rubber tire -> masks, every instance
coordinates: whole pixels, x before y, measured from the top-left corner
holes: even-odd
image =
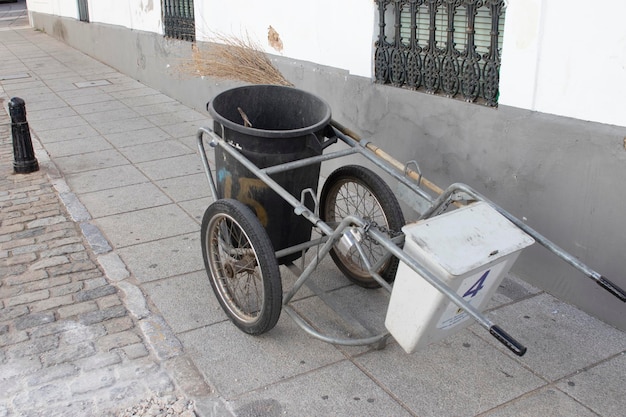
[[[405,223],[403,212],[395,196],[385,181],[379,176],[365,167],[354,165],[348,165],[337,169],[328,177],[323,186],[320,198],[320,218],[327,223],[339,222],[349,214],[353,214],[366,220],[375,220],[378,225],[398,233]],[[367,219],[366,213],[362,212],[363,207],[358,207],[354,204],[349,208],[337,214],[337,198],[340,192],[346,185],[357,187],[365,192],[373,198],[381,212],[383,218]],[[333,260],[337,266],[348,279],[364,288],[379,288],[380,284],[367,271],[348,259],[333,247],[330,253]],[[390,282],[394,280],[399,261],[396,257],[392,256],[381,268],[378,272],[385,281]],[[380,245],[381,252],[385,253],[385,249]]]
[[[282,287],[279,268],[271,241],[255,214],[244,203],[231,199],[221,199],[211,204],[204,213],[201,228],[201,243],[205,268],[214,292],[221,306],[231,321],[246,334],[259,335],[272,329],[276,324],[280,316],[282,304]],[[235,249],[245,247],[251,249],[235,256],[227,255],[222,248],[233,243],[235,238]],[[224,227],[228,227],[228,243],[224,239]],[[252,309],[242,305],[254,301]]]

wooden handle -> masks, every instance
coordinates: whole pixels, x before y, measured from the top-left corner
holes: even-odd
[[[408,168],[403,164],[372,143],[368,143],[364,146],[387,162],[391,164],[397,169],[416,181],[420,181],[420,184],[438,195],[443,194],[443,189],[421,175],[417,172]],[[344,134],[359,142],[363,139],[357,134],[355,132],[344,126],[335,120],[331,120],[331,125]]]

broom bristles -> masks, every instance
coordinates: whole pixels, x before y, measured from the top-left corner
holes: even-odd
[[[179,67],[180,71],[189,75],[198,76],[204,76],[246,82],[253,84],[268,84],[293,86],[272,63],[266,54],[262,51],[260,46],[248,36],[242,37],[219,35],[214,38],[216,42],[205,48],[201,48],[196,43],[192,47],[192,55],[190,59],[183,61]]]

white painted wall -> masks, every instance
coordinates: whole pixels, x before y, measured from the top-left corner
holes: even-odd
[[[198,40],[208,40],[216,34],[240,36],[248,34],[251,38],[264,46],[267,52],[297,59],[348,70],[351,74],[368,77],[372,76],[373,32],[376,8],[374,1],[352,0],[322,0],[310,1],[276,0],[269,2],[260,2],[256,0],[204,0],[195,2],[197,34]],[[283,45],[282,51],[272,48],[268,43],[268,29],[271,25],[277,32]]]
[[[74,18],[78,18],[78,5],[77,1],[59,0],[26,0],[28,10],[43,13]]]
[[[591,3],[583,0],[509,0],[506,15],[500,86],[500,104],[541,112],[626,127],[626,112],[621,104],[626,96],[626,26],[622,23],[626,12],[626,0],[597,0]],[[195,0],[197,38],[201,41],[211,40],[216,34],[242,36],[247,34],[269,52],[290,58],[348,70],[352,75],[373,77],[373,45],[377,30],[377,11],[374,1],[352,0],[319,0],[312,2],[296,2],[292,0],[277,0],[262,2],[255,0]],[[89,4],[90,21],[163,34],[161,0],[91,0]],[[30,11],[77,18],[77,0],[26,0]],[[273,48],[268,41],[268,29],[272,25],[282,42],[282,49]]]
[[[90,21],[100,23],[123,26],[131,29],[159,33],[163,34],[161,0],[89,0],[88,4]],[[28,11],[50,14],[78,19],[78,0],[26,0]]]
[[[597,0],[591,3],[583,0],[511,0],[507,12],[502,61],[499,103],[536,111],[626,127],[626,114],[623,103],[626,92],[626,26],[623,22],[626,11],[626,3],[622,0]]]
[[[159,33],[163,33],[161,0],[117,0],[97,1],[91,0],[89,3],[89,9],[90,21],[123,26],[131,29]]]

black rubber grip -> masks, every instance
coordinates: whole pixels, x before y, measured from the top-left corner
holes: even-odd
[[[493,324],[489,330],[491,334],[510,350],[518,356],[522,356],[527,352],[527,348],[521,344],[512,337],[498,326]]]
[[[626,302],[626,292],[621,288],[603,276],[601,276],[596,282],[606,290],[611,293],[623,302]]]

